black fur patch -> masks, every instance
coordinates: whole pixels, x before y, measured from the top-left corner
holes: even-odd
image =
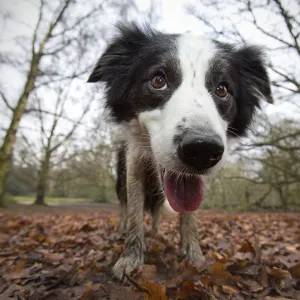
[[[263,52],[259,47],[251,46],[245,46],[239,49],[234,48],[232,45],[215,42],[220,50],[211,62],[209,71],[206,75],[206,86],[213,96],[217,106],[223,118],[229,122],[229,126],[228,135],[235,136],[240,136],[245,134],[252,120],[256,108],[260,106],[260,100],[263,96],[267,101],[272,102],[270,84],[266,68],[263,57]],[[226,82],[228,85],[228,89],[231,95],[227,100],[223,100],[214,95],[214,90],[220,82]]]
[[[140,112],[157,108],[167,102],[175,90],[181,83],[181,74],[177,57],[177,47],[175,35],[169,35],[157,32],[147,27],[142,29],[136,25],[127,26],[119,25],[120,34],[108,47],[97,63],[87,82],[94,82],[101,81],[106,82],[106,100],[106,105],[117,122],[131,120]],[[162,91],[153,90],[149,85],[150,80],[156,73],[162,71],[167,76],[168,88]]]

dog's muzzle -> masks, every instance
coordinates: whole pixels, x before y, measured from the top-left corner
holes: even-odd
[[[217,135],[202,135],[198,134],[184,133],[179,140],[177,145],[177,154],[180,160],[186,168],[187,172],[179,172],[167,170],[161,168],[161,175],[165,193],[171,207],[177,212],[194,211],[199,207],[204,198],[205,186],[203,174],[204,174],[221,160],[224,152],[224,145],[221,138]]]

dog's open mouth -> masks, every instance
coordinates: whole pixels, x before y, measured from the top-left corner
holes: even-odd
[[[199,175],[183,174],[179,174],[168,172],[162,171],[164,190],[167,198],[172,209],[178,212],[191,211],[195,211],[200,205],[204,198],[204,194],[205,188],[204,181],[203,177]]]

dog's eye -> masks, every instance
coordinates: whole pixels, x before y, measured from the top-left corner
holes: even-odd
[[[227,98],[228,94],[229,94],[228,91],[228,90],[225,83],[220,83],[217,87],[215,91],[215,95],[221,98]]]
[[[151,84],[152,88],[156,89],[157,90],[163,90],[167,88],[167,82],[165,74],[161,73],[157,73],[151,80]]]

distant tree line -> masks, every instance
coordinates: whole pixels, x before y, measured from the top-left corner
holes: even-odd
[[[110,144],[101,144],[87,150],[78,150],[75,155],[66,160],[61,164],[55,164],[49,163],[49,170],[44,189],[45,194],[49,197],[84,198],[88,200],[100,202],[116,202],[115,189],[115,181],[116,175],[114,167],[115,165],[115,148]],[[40,166],[33,164],[28,164],[26,157],[23,157],[27,163],[14,164],[9,173],[6,188],[7,196],[15,195],[24,196],[31,196],[35,197],[38,192],[37,188],[37,184],[40,174]]]

